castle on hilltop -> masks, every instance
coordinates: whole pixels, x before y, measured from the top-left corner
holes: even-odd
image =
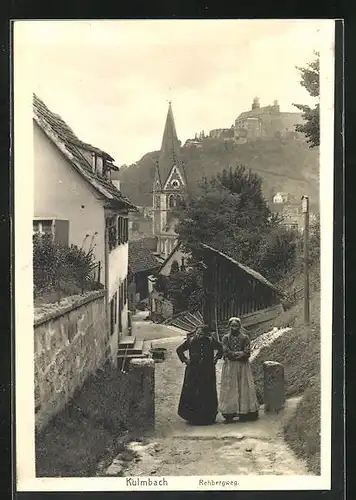
[[[250,110],[242,112],[236,119],[230,128],[219,128],[211,130],[207,136],[204,134],[196,135],[194,139],[188,139],[184,145],[186,147],[201,147],[202,143],[205,139],[220,139],[226,142],[232,142],[238,144],[253,141],[260,138],[265,138],[270,139],[278,137],[285,137],[296,138],[298,134],[295,129],[296,124],[303,124],[302,113],[296,112],[281,112],[280,107],[276,99],[272,105],[260,106],[259,98],[255,96]]]
[[[281,112],[280,107],[276,99],[273,104],[261,107],[258,96],[253,101],[251,109],[240,114],[235,121],[234,132],[234,142],[244,142],[261,138],[272,138],[277,136],[296,135],[295,125],[303,123],[302,114],[297,112]]]

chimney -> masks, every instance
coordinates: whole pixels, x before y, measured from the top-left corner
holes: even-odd
[[[278,112],[280,111],[280,107],[278,101],[279,100],[274,100],[274,104],[273,105],[274,109]]]
[[[120,191],[120,180],[114,179],[111,181],[117,189],[118,190]]]
[[[259,99],[258,97],[255,97],[253,101],[252,108],[252,110],[260,108],[260,104]]]

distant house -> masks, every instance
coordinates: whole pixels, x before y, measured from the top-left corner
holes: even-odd
[[[178,242],[171,252],[165,260],[159,269],[158,273],[167,277],[171,273],[172,264],[176,263],[179,269],[185,268],[187,262],[188,256],[182,249],[182,242]]]
[[[275,203],[287,203],[290,201],[290,197],[288,193],[284,192],[277,192],[273,197],[272,202]]]
[[[201,149],[202,147],[202,142],[198,140],[194,139],[189,139],[185,142],[184,147],[187,148],[194,148]]]
[[[129,240],[134,240],[141,239],[145,237],[151,236],[153,231],[153,222],[152,217],[145,216],[142,209],[142,213],[129,213]]]
[[[129,284],[129,309],[135,312],[137,303],[149,298],[149,288],[148,277],[159,269],[160,263],[155,256],[153,252],[149,247],[145,240],[139,240],[135,241],[131,241],[129,245],[128,263],[130,279]]]
[[[218,139],[220,138],[229,139],[234,137],[234,128],[232,127],[230,128],[226,128],[214,129],[209,132],[209,137],[212,138]]]
[[[156,283],[160,276],[165,277],[169,276],[172,270],[172,266],[176,266],[176,270],[182,270],[186,268],[189,255],[182,251],[182,242],[178,242],[171,252],[157,270],[156,277],[150,277],[151,284],[150,307],[152,315],[167,319],[173,316],[176,312],[172,303],[162,290],[161,291]]]
[[[290,229],[294,229],[299,231],[303,231],[303,215],[301,211],[301,205],[295,201],[291,202],[286,202],[280,201],[284,197],[276,197],[276,196],[272,198],[277,200],[277,201],[268,205],[272,213],[277,214],[282,218],[282,225]],[[276,193],[281,195],[284,193]]]
[[[112,360],[116,363],[116,355],[120,337],[127,334],[128,326],[127,282],[128,266],[128,212],[137,209],[118,189],[111,180],[111,172],[117,169],[111,156],[103,151],[80,140],[60,116],[50,111],[38,97],[33,96],[34,167],[34,206],[33,231],[42,234],[48,232],[58,241],[66,245],[75,245],[85,250],[92,245],[99,272],[98,279],[106,291],[106,302],[109,345]]]

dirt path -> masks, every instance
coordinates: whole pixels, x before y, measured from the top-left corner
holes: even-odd
[[[297,400],[289,400],[284,413],[277,417],[263,414],[263,408],[258,422],[224,424],[219,416],[215,425],[200,427],[188,426],[177,414],[177,408],[184,371],[184,367],[177,358],[175,350],[184,337],[171,337],[157,340],[153,342],[167,349],[167,359],[162,363],[156,364],[156,424],[154,433],[143,442],[131,443],[130,447],[137,459],[130,462],[121,463],[119,456],[117,463],[120,475],[130,476],[149,475],[169,476],[210,475],[260,475],[264,474],[275,475],[308,475],[305,465],[289,450],[280,434],[283,421],[295,408]],[[219,386],[222,362],[217,364],[217,377]]]

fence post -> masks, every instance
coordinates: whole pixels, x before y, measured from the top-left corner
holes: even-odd
[[[304,253],[304,315],[304,321],[305,325],[309,325],[310,320],[309,299],[309,200],[308,196],[303,195],[302,198],[302,211],[304,215]]]

